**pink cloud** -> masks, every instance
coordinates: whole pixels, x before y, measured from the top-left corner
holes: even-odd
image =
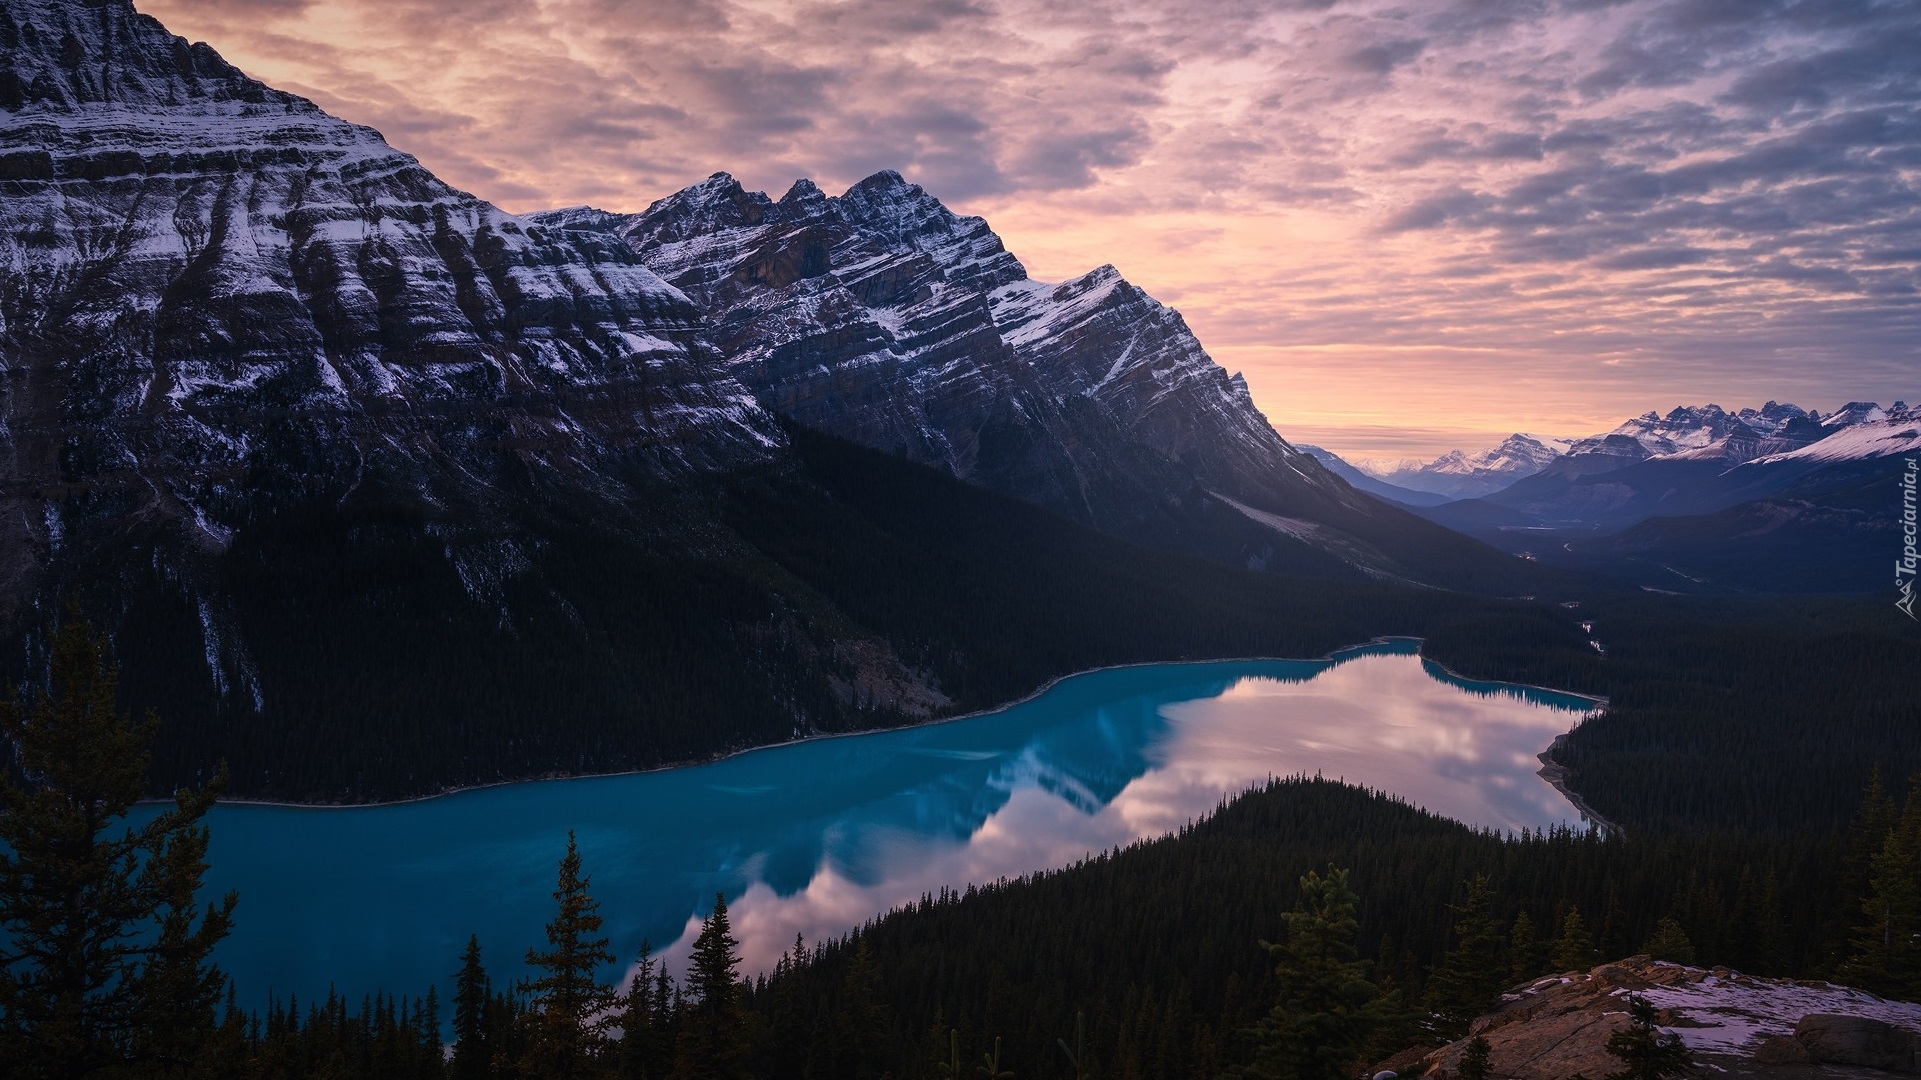
[[[1451,3],[1094,0],[1068,7],[1031,0],[657,2],[489,0],[452,7],[427,0],[145,0],[141,8],[263,78],[381,131],[452,183],[519,211],[584,202],[630,211],[721,168],[774,192],[805,175],[832,190],[893,167],[966,212],[986,214],[1039,277],[1061,279],[1106,262],[1180,307],[1217,358],[1246,365],[1255,397],[1287,435],[1327,431],[1329,445],[1365,453],[1396,431],[1436,430],[1420,453],[1441,452],[1487,425],[1571,434],[1677,399],[1796,398],[1823,409],[1846,398],[1912,396],[1921,343],[1921,15],[1912,6],[1739,4],[1735,13],[1688,0],[1522,6]],[[1407,393],[1351,398],[1357,370],[1421,383],[1422,410],[1489,419],[1439,427],[1403,410]]]

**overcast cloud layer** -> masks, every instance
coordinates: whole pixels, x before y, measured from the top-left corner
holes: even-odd
[[[1428,454],[1486,443],[1512,430],[1584,435],[1650,408],[1710,400],[1732,407],[1777,397],[1826,411],[1851,398],[1921,398],[1921,3],[1850,0],[1440,0],[1418,3],[1086,0],[1070,5],[1013,0],[749,0],[135,0],[179,34],[209,42],[245,70],[382,132],[451,182],[517,211],[580,203],[630,211],[719,169],[777,194],[803,175],[835,191],[876,170],[893,167],[964,212],[985,214],[1037,278],[1060,279],[1107,262],[1184,314],[1219,361],[1247,372],[1256,399],[1285,435],[1361,455]]]

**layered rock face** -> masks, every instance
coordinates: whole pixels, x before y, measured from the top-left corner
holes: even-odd
[[[908,243],[880,244],[849,220],[861,206],[827,198],[810,183],[799,183],[778,203],[720,174],[619,223],[615,231],[648,264],[709,312],[712,336],[734,373],[769,406],[803,423],[1058,506],[1074,503],[1076,483],[1069,462],[1043,452],[1026,452],[1049,426],[1060,424],[1059,409],[1000,339],[979,290],[950,278],[936,258]],[[991,284],[1020,272],[1010,255],[957,262],[955,277]],[[941,234],[956,254],[967,253],[967,238]]]
[[[365,483],[414,493],[422,509],[488,501],[502,483],[623,488],[763,459],[781,442],[778,429],[700,336],[701,312],[620,244],[579,232],[544,232],[442,183],[371,130],[332,118],[304,99],[267,88],[118,0],[82,4],[13,0],[0,13],[0,262],[7,268],[0,292],[1,546],[6,552],[0,602],[19,604],[51,554],[91,530],[173,527],[193,544],[217,550],[268,500],[338,499]]]

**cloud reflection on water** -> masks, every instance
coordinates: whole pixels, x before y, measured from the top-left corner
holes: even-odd
[[[1367,785],[1474,825],[1511,830],[1574,821],[1574,810],[1535,773],[1537,755],[1589,705],[1583,698],[1467,683],[1417,659],[1409,641],[1345,653],[1338,661],[1254,661],[1140,666],[1077,676],[1014,708],[948,723],[771,748],[696,767],[624,776],[513,785],[395,806],[327,810],[223,804],[213,810],[210,888],[241,892],[237,929],[216,955],[249,1005],[292,993],[310,1001],[334,985],[351,999],[380,989],[411,993],[448,978],[468,934],[478,934],[497,984],[522,975],[518,962],[550,916],[554,865],[573,829],[616,955],[630,959],[643,938],[660,943],[677,971],[716,891],[727,893],[748,969],[765,969],[799,934],[818,942],[927,893],[1053,868],[1138,839],[1162,835],[1211,811],[1225,797],[1273,776],[1315,773]]]
[[[1172,831],[1214,809],[1221,797],[1273,776],[1315,773],[1393,792],[1417,805],[1475,825],[1513,831],[1579,822],[1564,798],[1537,775],[1538,753],[1571,724],[1567,698],[1550,707],[1523,690],[1446,678],[1442,668],[1376,653],[1350,659],[1304,679],[1292,670],[1191,685],[1178,700],[1136,697],[1098,707],[1074,723],[1049,730],[966,788],[985,795],[948,820],[968,823],[963,833],[871,824],[858,843],[829,851],[798,891],[764,879],[752,881],[730,908],[748,966],[766,968],[800,935],[814,942],[938,890],[1063,866],[1092,854]],[[909,794],[922,815],[953,796],[955,788],[945,783]],[[668,954],[675,967],[683,964],[700,923],[691,917]],[[996,795],[1005,799],[977,818]]]

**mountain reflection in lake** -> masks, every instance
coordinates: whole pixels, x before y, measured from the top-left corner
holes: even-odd
[[[748,969],[766,968],[793,939],[830,937],[923,894],[1066,865],[1088,854],[1171,831],[1268,776],[1319,773],[1380,789],[1473,825],[1515,830],[1579,822],[1567,801],[1537,776],[1537,754],[1593,704],[1582,697],[1456,680],[1416,657],[1412,641],[1347,650],[1332,661],[1246,661],[1130,667],[1080,675],[1005,711],[942,724],[770,748],[702,766],[626,776],[516,784],[407,804],[339,810],[221,804],[211,815],[210,888],[240,890],[236,930],[216,956],[249,1004],[294,994],[310,1001],[334,985],[351,1000],[380,989],[414,995],[437,983],[444,1002],[466,937],[477,932],[497,985],[519,976],[525,949],[540,942],[567,830],[574,829],[615,950],[629,959],[645,937],[664,948],[677,971],[715,891],[726,892]]]

